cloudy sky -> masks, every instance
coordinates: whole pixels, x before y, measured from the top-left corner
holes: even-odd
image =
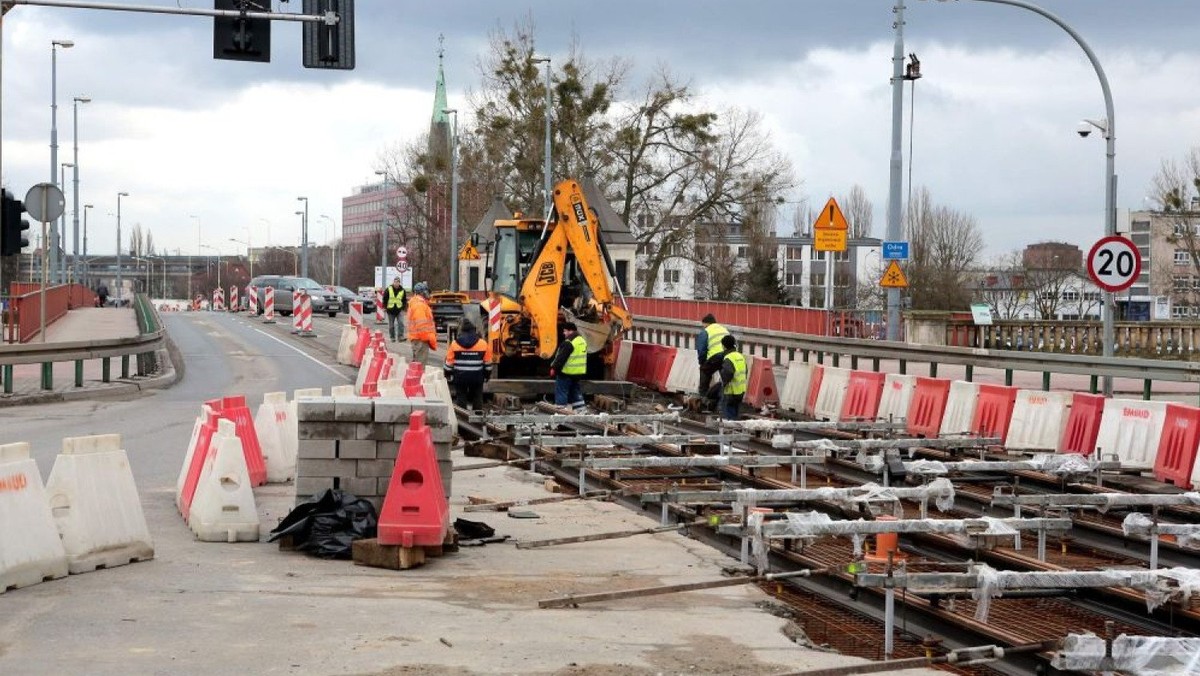
[[[122,223],[152,229],[157,247],[195,254],[199,240],[229,255],[243,248],[229,238],[288,245],[299,242],[298,195],[310,197],[310,240],[321,242],[336,237],[342,197],[374,177],[384,149],[416,138],[429,127],[439,34],[444,36],[450,105],[464,108],[491,32],[530,16],[539,30],[538,49],[556,59],[565,56],[575,36],[590,59],[630,58],[634,85],[662,64],[692,83],[711,107],[733,105],[760,110],[775,142],[792,160],[803,184],[790,199],[817,203],[861,183],[875,204],[874,235],[884,234],[890,143],[893,0],[524,0],[445,0],[436,3],[357,0],[357,70],[321,71],[302,69],[299,24],[276,22],[272,32],[272,64],[212,60],[211,18],[20,6],[3,18],[3,183],[21,197],[32,184],[50,179],[51,40],[73,39],[76,47],[58,52],[59,162],[72,159],[72,97],[85,94],[94,100],[79,107],[80,202],[96,205],[89,215],[90,253],[114,252],[117,193],[123,190]],[[1088,246],[1103,233],[1104,142],[1098,133],[1082,140],[1075,132],[1079,119],[1104,117],[1100,85],[1083,52],[1062,29],[1030,11],[989,2],[906,0],[906,52],[918,53],[924,76],[916,85],[912,175],[914,184],[928,186],[935,200],[976,216],[991,256],[1048,238]],[[1158,164],[1200,143],[1200,41],[1200,0],[1037,0],[1081,33],[1097,53],[1113,88],[1117,121],[1118,207],[1141,209]],[[274,10],[298,13],[301,3],[275,1]],[[177,0],[184,7],[212,7],[208,1]],[[165,0],[139,0],[136,4],[178,5]]]

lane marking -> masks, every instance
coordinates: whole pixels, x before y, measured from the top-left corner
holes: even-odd
[[[346,375],[336,370],[323,362],[278,338],[258,328],[254,328],[255,331],[285,346],[317,364],[348,382],[352,380]]]

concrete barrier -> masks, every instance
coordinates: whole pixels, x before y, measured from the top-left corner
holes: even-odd
[[[66,553],[53,519],[40,474],[35,461],[30,456],[30,445],[26,443],[0,444],[0,595],[10,589],[25,587],[48,580],[65,577],[68,573]]]
[[[212,449],[206,459],[189,513],[188,524],[199,540],[207,542],[245,542],[258,540],[260,527],[255,501],[241,441],[232,422],[222,419],[212,440]]]

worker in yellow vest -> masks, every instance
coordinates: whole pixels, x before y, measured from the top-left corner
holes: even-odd
[[[747,390],[748,374],[746,359],[736,348],[736,340],[731,336],[726,335],[722,340],[723,351],[721,355],[722,361],[720,372],[720,382],[719,409],[721,418],[727,420],[735,420],[739,418],[741,404]]]
[[[550,375],[555,378],[555,403],[559,406],[569,406],[574,409],[582,409],[585,404],[580,382],[587,372],[587,340],[578,333],[576,325],[571,322],[565,322],[562,326],[564,338],[560,343],[550,367]]]
[[[391,285],[386,288],[383,295],[384,306],[388,319],[389,337],[392,342],[404,340],[404,326],[402,320],[402,313],[407,310],[407,296],[400,277],[395,277]]]
[[[709,386],[713,375],[721,369],[723,351],[722,344],[722,339],[730,334],[728,330],[717,322],[713,314],[709,313],[702,318],[702,327],[695,339],[700,372],[699,392],[700,396],[706,396],[709,391]]]

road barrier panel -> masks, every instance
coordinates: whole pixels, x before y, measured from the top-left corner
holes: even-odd
[[[679,352],[676,348],[667,346],[653,346],[655,354],[650,363],[650,371],[648,377],[648,387],[661,392],[665,392],[667,380]]]
[[[846,393],[838,420],[851,422],[860,421],[872,421],[877,418],[885,380],[885,373],[853,370],[850,374]]]
[[[254,418],[254,425],[260,444],[266,469],[268,483],[284,483],[293,479],[295,475],[297,439],[294,435],[289,441],[287,437],[289,428],[294,427],[294,423],[288,419],[292,415],[286,392],[266,392]]]
[[[1006,442],[1017,391],[1015,387],[998,385],[982,384],[979,387],[975,410],[972,416],[970,432],[976,435],[985,438],[1000,438],[1003,446]]]
[[[1068,392],[1031,390],[1023,389],[1017,392],[1005,444],[1007,448],[1014,450],[1045,451],[1056,451],[1071,413],[1072,403],[1072,393]]]
[[[748,380],[747,389],[744,399],[752,407],[759,408],[769,405],[778,405],[780,400],[772,361],[761,357],[753,356],[747,357],[748,367]]]
[[[67,576],[69,571],[66,553],[54,521],[38,467],[30,455],[30,444],[21,442],[0,445],[0,595],[10,589],[24,587]]]
[[[885,375],[877,416],[879,420],[902,422],[907,421],[916,383],[916,376],[912,375],[889,374]]]
[[[118,434],[66,438],[47,481],[46,490],[48,501],[66,552],[70,574],[79,574],[102,568],[110,568],[153,558],[154,550],[127,456]]]
[[[816,365],[812,367],[812,373],[808,392],[803,413],[811,417],[815,415],[816,403],[820,392],[820,388],[824,377],[824,366],[820,365]]]
[[[940,435],[958,435],[970,433],[978,400],[980,386],[976,383],[956,380],[950,383],[939,431]]]
[[[1057,448],[1060,453],[1076,453],[1087,457],[1096,451],[1098,435],[1106,400],[1102,394],[1072,393],[1070,412]]]
[[[1186,490],[1191,489],[1195,484],[1193,472],[1196,462],[1197,449],[1200,444],[1200,408],[1174,403],[1167,403],[1163,428],[1154,463],[1154,475],[1156,479]]]
[[[619,381],[626,381],[632,352],[632,341],[626,340],[620,340],[617,346],[617,355],[614,367],[614,378]],[[489,318],[491,317],[489,309]],[[499,316],[498,310],[496,315]]]
[[[226,419],[221,419],[212,441],[212,450],[207,456],[189,512],[188,525],[201,542],[258,542],[260,523],[243,449],[234,423]]]
[[[789,362],[783,387],[780,394],[780,406],[785,410],[800,413],[804,413],[807,401],[814,365],[798,360]]]
[[[674,360],[669,374],[666,380],[665,393],[678,393],[686,395],[694,395],[698,394],[700,374],[699,365],[696,360],[690,358],[680,352]]]
[[[850,370],[836,367],[822,367],[823,372],[818,387],[816,399],[813,407],[812,416],[818,420],[838,422],[849,383]]]
[[[1153,468],[1166,415],[1166,402],[1123,399],[1106,400],[1095,446],[1103,459],[1110,459],[1113,455],[1119,460],[1123,468],[1149,470]]]

